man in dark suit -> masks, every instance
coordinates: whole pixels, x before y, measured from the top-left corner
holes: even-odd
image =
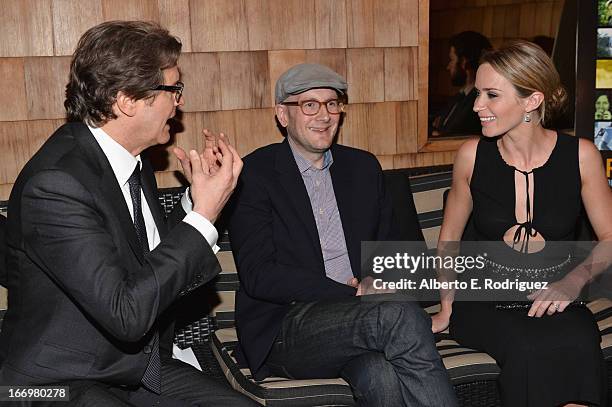
[[[285,72],[276,83],[276,119],[286,131],[286,141],[259,149],[246,157],[230,222],[230,236],[241,284],[236,300],[236,323],[242,353],[256,378],[271,374],[299,379],[344,377],[352,387],[358,404],[364,406],[452,406],[456,403],[450,382],[436,350],[429,317],[413,303],[385,296],[360,297],[373,291],[371,278],[361,278],[360,261],[360,241],[392,239],[392,212],[380,166],[374,156],[364,151],[333,144],[339,126],[347,84],[341,76],[327,67],[315,64],[300,64]]]
[[[181,48],[180,42],[155,22],[106,22],[88,30],[80,40],[72,60],[65,104],[70,122],[57,130],[25,166],[15,183],[10,198],[7,236],[9,305],[0,337],[0,384],[13,386],[54,384],[69,386],[71,404],[110,406],[192,405],[229,406],[253,405],[249,401],[191,367],[170,357],[173,315],[168,311],[175,300],[214,277],[221,269],[214,254],[218,234],[212,225],[234,188],[242,163],[235,150],[221,138],[218,142],[218,153],[215,158],[211,148],[201,154],[175,150],[190,184],[191,199],[185,195],[174,214],[170,232],[158,205],[156,184],[151,165],[140,155],[146,148],[169,141],[169,121],[183,102],[177,64]]]
[[[473,110],[474,103],[477,96],[477,91],[474,86],[476,73],[481,55],[493,47],[487,38],[481,34],[473,31],[464,31],[453,36],[449,41],[449,61],[447,66],[452,86],[460,88],[458,93],[451,97],[444,108],[434,116],[432,127],[434,135],[461,134],[480,135],[482,129],[478,115]]]

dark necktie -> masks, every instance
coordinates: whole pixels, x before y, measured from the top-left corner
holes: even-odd
[[[133,220],[135,229],[143,254],[149,253],[149,248],[148,241],[144,219],[142,212],[141,193],[141,182],[140,163],[138,163],[128,181],[133,208]],[[160,373],[161,363],[159,349],[159,334],[155,331],[150,345],[146,345],[144,349],[150,349],[150,357],[148,365],[141,381],[144,386],[157,394],[161,394],[161,384]]]

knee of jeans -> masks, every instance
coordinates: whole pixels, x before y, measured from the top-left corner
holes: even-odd
[[[386,360],[384,354],[376,352],[372,352],[355,359],[348,363],[342,371],[342,376],[350,383],[352,387],[363,393],[367,392],[371,389],[380,387],[386,383],[393,383],[396,376],[396,374],[390,362]]]
[[[394,324],[397,323],[407,327],[414,332],[431,332],[431,318],[417,304],[410,302],[384,302],[379,304],[380,318],[388,320]]]

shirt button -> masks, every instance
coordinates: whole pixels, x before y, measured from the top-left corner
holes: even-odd
[[[149,345],[145,345],[143,349],[143,352],[146,354],[148,354],[152,352],[152,347]]]
[[[323,215],[322,214],[324,213],[323,209],[319,209],[319,214]]]

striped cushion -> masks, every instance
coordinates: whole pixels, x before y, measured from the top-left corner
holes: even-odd
[[[234,354],[238,343],[235,328],[226,328],[217,330],[213,336],[212,343],[213,351],[226,377],[234,389],[245,394],[263,405],[270,406],[306,406],[335,405],[350,406],[354,405],[350,388],[343,379],[334,379],[294,380],[278,377],[272,377],[258,382],[253,379],[248,368],[238,366]],[[454,341],[448,338],[448,334],[443,334],[436,345],[443,359],[444,364],[448,371],[454,386],[478,381],[495,380],[499,372],[499,368],[491,357],[484,353],[475,351],[461,346]]]
[[[609,363],[612,363],[612,300],[604,298],[590,302],[587,306],[594,315],[598,325],[601,335],[601,346],[604,357]]]
[[[353,396],[349,386],[343,379],[292,380],[278,377],[269,377],[262,381],[256,381],[252,378],[250,369],[238,366],[234,354],[238,343],[235,328],[226,328],[215,331],[212,340],[212,346],[213,352],[228,381],[234,389],[248,396],[264,406],[289,406],[293,407],[330,406],[354,406]]]
[[[450,188],[452,179],[452,168],[445,171],[434,174],[415,176],[410,176],[410,183],[414,201],[422,231],[427,244],[430,249],[436,246],[442,222],[443,214],[443,200],[442,198],[444,191]]]
[[[477,381],[494,380],[496,379],[500,371],[494,359],[484,352],[480,352],[460,345],[451,338],[447,329],[436,335],[436,346],[451,379],[452,385],[458,385]],[[439,304],[424,309],[428,314],[433,315],[439,311],[440,307]]]

